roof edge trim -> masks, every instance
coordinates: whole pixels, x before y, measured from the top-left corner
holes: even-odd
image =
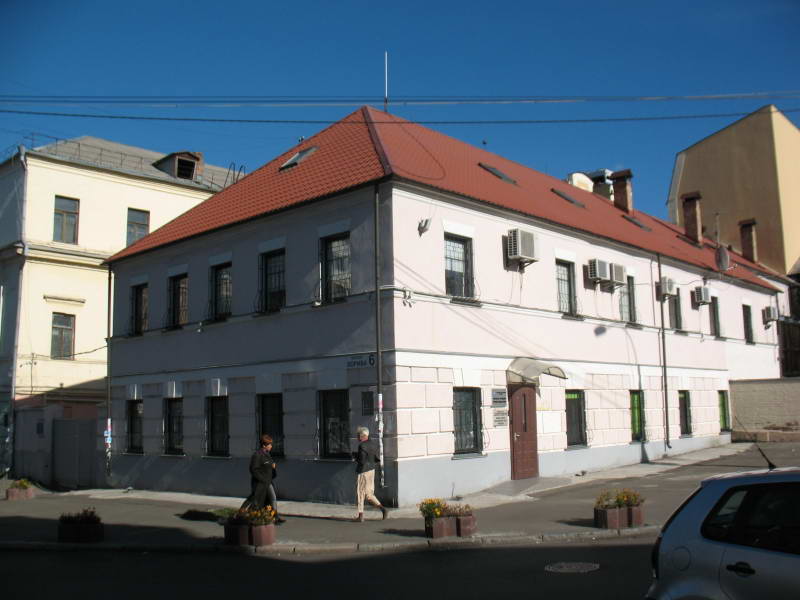
[[[361,111],[366,124],[377,155],[384,171],[384,175],[387,176],[393,175],[393,170],[378,133],[373,121],[366,106],[362,106]]]

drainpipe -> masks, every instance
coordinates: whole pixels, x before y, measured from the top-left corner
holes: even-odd
[[[107,438],[112,439],[111,416],[111,348],[112,326],[112,270],[110,262],[108,268],[107,299],[107,338],[106,336],[107,362],[106,391],[106,421],[104,431],[108,432]],[[106,475],[107,479],[106,484],[110,486],[111,464],[111,445],[109,444],[105,451]],[[106,444],[106,435],[102,443]]]
[[[381,319],[380,276],[380,235],[379,204],[380,198],[379,183],[375,183],[374,219],[374,244],[375,266],[374,264],[375,296],[376,366],[376,383],[378,434],[379,460],[382,467],[380,471],[380,488],[385,487],[385,472],[383,442],[383,431],[384,427],[383,416],[383,403],[382,386]]]
[[[659,300],[660,310],[660,331],[662,355],[662,373],[664,397],[663,401],[664,411],[665,435],[665,440],[666,448],[671,448],[669,434],[668,396],[667,360],[666,351],[664,309],[663,293]],[[659,285],[661,285],[662,277],[662,266],[660,252],[657,256]]]

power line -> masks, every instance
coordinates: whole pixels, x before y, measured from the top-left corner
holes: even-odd
[[[525,119],[503,120],[427,120],[411,121],[377,120],[370,123],[392,125],[401,125],[411,122],[423,125],[517,125],[540,124],[573,124],[596,123],[662,121],[696,119],[742,117],[753,113],[743,112],[734,113],[717,113],[686,115],[672,115],[633,117],[616,117],[573,119]],[[297,119],[246,119],[191,117],[176,117],[125,115],[108,115],[35,111],[27,111],[0,109],[0,113],[40,116],[146,121],[228,123],[251,124],[300,124],[327,125],[338,121],[337,119],[323,120]],[[800,108],[781,109],[782,113],[800,112]],[[364,120],[352,120],[342,124],[365,124]]]

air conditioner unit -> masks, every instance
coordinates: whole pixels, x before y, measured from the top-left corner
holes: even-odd
[[[609,281],[611,278],[609,263],[605,261],[597,259],[590,259],[588,265],[588,275],[590,279],[597,281]]]
[[[611,263],[611,281],[616,285],[625,285],[627,282],[627,276],[626,267],[623,265]]]
[[[762,309],[762,317],[765,324],[779,319],[779,312],[777,308],[773,306],[768,306]]]
[[[699,286],[694,288],[693,293],[693,297],[695,304],[699,305],[710,304],[711,300],[710,288],[703,286]]]
[[[661,297],[664,298],[677,295],[677,287],[674,280],[670,278],[666,277],[662,277],[659,284],[659,289]]]
[[[510,260],[533,261],[537,260],[535,235],[531,232],[518,229],[512,229],[508,231],[507,250],[507,258]]]
[[[182,397],[182,382],[178,381],[168,381],[165,385],[165,394],[164,394],[166,398],[178,398]]]

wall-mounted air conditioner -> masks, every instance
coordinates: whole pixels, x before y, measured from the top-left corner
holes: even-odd
[[[693,293],[693,297],[695,304],[699,305],[710,304],[711,300],[710,288],[703,286],[699,286],[694,288]]]
[[[611,266],[611,281],[616,285],[625,285],[627,282],[627,276],[626,267],[623,265],[612,263]]]
[[[765,324],[779,319],[779,312],[777,308],[773,306],[768,306],[762,309],[762,319]]]
[[[677,287],[674,280],[670,278],[666,277],[662,277],[659,283],[659,291],[661,298],[671,297],[677,295]]]
[[[510,260],[527,261],[538,261],[535,235],[531,232],[518,229],[512,229],[508,231],[507,250],[507,257]]]
[[[588,273],[589,279],[596,281],[608,281],[611,279],[610,264],[605,261],[597,259],[590,259],[588,265]]]

